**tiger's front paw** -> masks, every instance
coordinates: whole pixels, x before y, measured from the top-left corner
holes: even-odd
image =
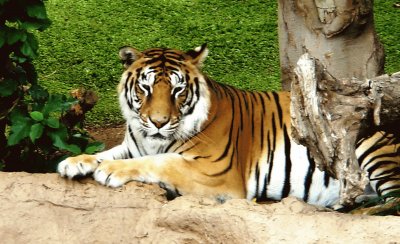
[[[119,187],[128,182],[132,180],[132,173],[135,173],[131,170],[129,170],[126,164],[122,162],[110,161],[104,161],[95,171],[93,175],[95,180],[100,183],[107,186],[112,187]]]
[[[64,160],[58,164],[57,170],[58,172],[61,176],[71,178],[79,176],[85,176],[93,172],[97,167],[99,163],[95,155],[83,155],[85,154],[74,157],[70,157]]]

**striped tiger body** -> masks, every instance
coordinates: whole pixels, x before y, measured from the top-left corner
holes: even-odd
[[[307,149],[292,140],[289,108],[290,98],[288,92],[256,92],[245,91],[213,81],[201,73],[200,68],[208,53],[207,47],[204,45],[193,50],[186,52],[170,49],[151,49],[141,52],[129,47],[120,49],[120,56],[125,68],[118,89],[120,106],[126,121],[126,134],[122,144],[104,152],[94,155],[83,155],[68,158],[59,164],[58,171],[62,176],[72,177],[93,173],[95,180],[107,186],[118,187],[129,181],[136,181],[157,183],[176,195],[189,194],[205,195],[221,198],[246,198],[250,200],[255,198],[260,201],[271,199],[278,200],[288,196],[294,196],[312,204],[331,207],[338,203],[339,195],[339,182],[317,168]],[[378,194],[383,194],[400,188],[399,165],[400,160],[397,141],[391,134],[379,132],[359,141],[356,152],[363,169],[367,170],[371,180],[371,185]]]

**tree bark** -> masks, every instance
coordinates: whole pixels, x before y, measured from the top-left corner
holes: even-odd
[[[345,205],[352,204],[355,198],[362,193],[367,182],[365,175],[360,169],[355,153],[355,147],[358,136],[363,134],[364,130],[372,126],[389,127],[400,120],[400,72],[390,75],[385,75],[370,79],[344,79],[338,80],[328,72],[319,60],[313,58],[307,53],[300,57],[295,72],[295,76],[291,88],[291,114],[294,137],[302,144],[308,147],[317,164],[320,168],[329,172],[341,181],[341,198],[340,203]]]
[[[384,53],[383,48],[377,37],[374,26],[372,7],[372,0],[359,0],[355,1],[343,0],[279,0],[278,9],[278,32],[279,36],[282,88],[285,90],[290,90],[290,84],[294,75],[293,71],[300,56],[307,50],[312,56],[316,58],[330,71],[333,76],[338,78],[349,77],[356,77],[359,79],[364,79],[368,77],[375,77],[384,73]]]

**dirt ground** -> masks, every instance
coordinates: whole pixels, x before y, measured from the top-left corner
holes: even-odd
[[[1,243],[364,243],[400,243],[400,218],[392,216],[381,217],[371,216],[357,216],[339,213],[314,207],[294,198],[287,198],[278,203],[268,204],[258,204],[241,199],[233,199],[221,204],[212,199],[193,196],[183,196],[171,201],[166,200],[164,191],[157,186],[132,182],[120,188],[114,189],[102,186],[90,179],[74,181],[63,178],[56,174],[0,173],[0,231]]]
[[[121,125],[115,125],[104,127],[93,127],[87,128],[87,129],[92,137],[93,136],[95,140],[101,141],[105,143],[106,149],[109,149],[117,145],[121,144],[124,137],[125,129],[125,125],[123,124],[119,124]]]
[[[230,200],[222,205],[211,199],[193,196],[184,196],[168,202],[164,195],[164,191],[157,186],[132,182],[122,188],[112,189],[101,186],[90,179],[78,182],[64,179],[54,174],[0,173],[0,235],[6,243],[52,243],[56,242],[71,243],[79,242],[86,243],[113,243],[117,242],[140,243],[316,243],[400,243],[400,217],[390,216],[383,217],[343,214],[309,205],[294,198],[287,198],[280,202],[271,204],[256,204],[242,199]],[[125,132],[125,125],[116,125],[111,127],[87,129],[95,139],[105,142],[107,149],[121,143]]]

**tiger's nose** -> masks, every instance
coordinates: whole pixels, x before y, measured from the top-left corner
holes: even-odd
[[[159,129],[161,128],[169,122],[169,117],[165,115],[157,115],[155,116],[150,116],[149,118],[152,123]]]

